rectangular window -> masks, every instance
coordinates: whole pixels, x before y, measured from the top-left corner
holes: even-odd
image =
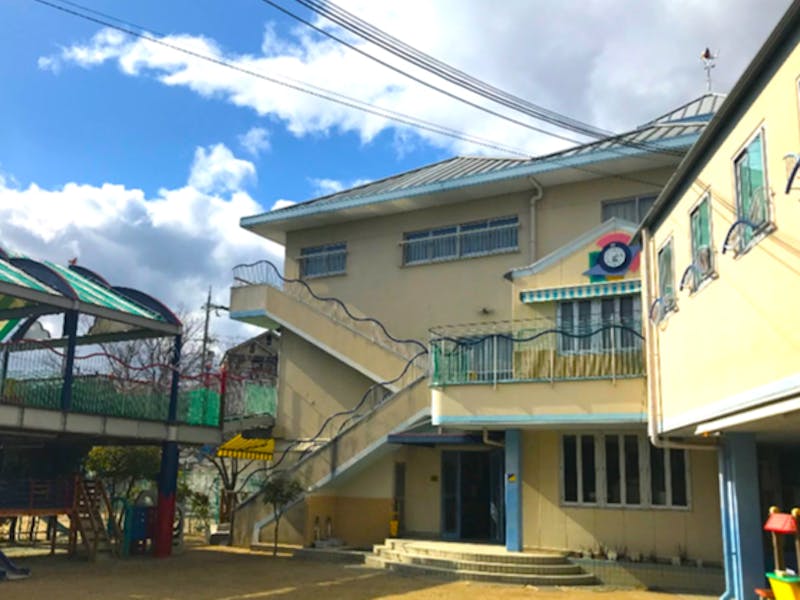
[[[673,240],[671,239],[658,251],[658,267],[659,297],[663,305],[663,309],[666,311],[673,309],[676,303],[674,279],[673,256]]]
[[[736,185],[737,207],[737,219],[745,222],[739,226],[739,252],[743,251],[750,247],[756,235],[766,229],[770,222],[769,200],[764,159],[764,151],[763,132],[759,132],[734,161]]]
[[[309,278],[340,274],[346,273],[346,259],[347,255],[346,242],[330,244],[312,247],[302,248],[300,258],[299,256],[301,278]]]
[[[650,195],[646,196],[638,197],[627,199],[602,202],[601,211],[602,223],[611,218],[615,218],[625,220],[637,224],[642,222],[647,212],[655,201],[656,195]]]
[[[509,216],[479,221],[403,234],[403,265],[420,264],[514,251],[518,250],[518,216]]]
[[[557,320],[557,329],[562,333],[558,335],[558,349],[562,354],[577,353],[600,353],[612,351],[635,350],[641,350],[641,338],[629,329],[641,332],[641,319],[640,298],[637,294],[610,298],[599,298],[590,300],[566,301],[558,303]],[[609,328],[609,325],[623,326]]]
[[[684,450],[666,450],[652,447],[644,435],[634,434],[571,434],[562,436],[562,495],[564,503],[599,506],[632,506],[682,508],[689,506],[687,457]]]
[[[690,215],[692,250],[693,282],[693,289],[697,289],[700,283],[713,273],[713,257],[711,240],[710,203],[710,195],[707,195],[693,210]]]

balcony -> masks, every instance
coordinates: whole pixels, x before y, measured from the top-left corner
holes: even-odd
[[[641,319],[626,321],[594,320],[579,322],[560,328],[553,321],[540,321],[492,323],[475,327],[463,326],[447,326],[433,329],[430,350],[432,365],[431,386],[528,382],[545,382],[635,378],[644,376],[645,370],[642,347]]]

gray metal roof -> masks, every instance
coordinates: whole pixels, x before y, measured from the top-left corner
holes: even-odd
[[[315,212],[329,212],[343,208],[353,201],[368,203],[373,196],[375,200],[401,196],[421,188],[430,189],[462,182],[467,185],[487,178],[522,177],[527,174],[519,168],[528,166],[541,169],[580,168],[594,160],[598,162],[635,154],[683,151],[692,145],[725,97],[717,94],[706,94],[653,120],[632,131],[543,156],[527,159],[472,157],[456,157],[346,190],[259,215],[243,218],[242,225],[246,227],[256,224],[304,217],[312,206]]]

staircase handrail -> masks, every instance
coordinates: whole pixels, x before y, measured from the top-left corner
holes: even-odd
[[[246,484],[253,475],[267,470],[271,472],[276,470],[292,449],[303,443],[309,443],[309,448],[298,460],[285,470],[294,471],[298,469],[315,455],[323,450],[366,418],[427,377],[427,375],[414,375],[411,381],[395,392],[388,395],[380,402],[368,411],[359,415],[357,414],[366,402],[373,390],[379,387],[396,382],[405,377],[416,360],[428,354],[426,350],[417,354],[409,360],[400,375],[391,380],[372,384],[362,396],[360,400],[353,408],[332,414],[327,417],[316,434],[310,438],[294,441],[285,448],[280,457],[269,467],[252,471],[245,480],[242,487]],[[319,445],[312,446],[313,442],[320,438],[328,426],[336,417],[349,416],[340,426],[335,435]],[[261,492],[256,492],[241,502],[234,510],[237,510],[249,503]]]
[[[421,349],[426,349],[425,344],[415,339],[404,339],[393,336],[381,321],[372,317],[355,315],[342,300],[335,297],[318,295],[305,280],[285,277],[274,263],[266,259],[249,263],[236,265],[233,270],[234,287],[249,285],[266,285],[285,292],[297,299],[302,301],[300,295],[289,290],[284,284],[296,284],[306,291],[309,295],[319,302],[337,306],[353,321],[359,323],[370,323],[378,327],[385,337],[400,346],[414,345]],[[257,277],[262,274],[258,272],[259,267],[268,267],[261,278]],[[399,353],[406,356],[402,350],[408,350],[404,348],[391,348]],[[256,278],[244,278],[251,272],[255,272]],[[378,343],[383,343],[373,337],[369,338]],[[333,314],[325,313],[334,318]]]

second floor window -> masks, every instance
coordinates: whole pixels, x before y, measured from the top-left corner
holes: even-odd
[[[693,289],[697,289],[700,283],[713,273],[713,256],[711,240],[711,230],[710,195],[707,195],[690,214],[693,276]]]
[[[340,274],[346,273],[346,261],[347,253],[346,242],[337,243],[303,248],[301,250],[301,254],[299,258],[300,266],[300,275],[304,278],[309,278]]]
[[[407,233],[403,234],[403,265],[420,264],[513,251],[518,250],[518,216],[509,216]]]
[[[665,312],[674,308],[676,303],[675,298],[674,270],[673,265],[673,240],[671,239],[658,251],[658,268],[659,298],[662,303],[662,307]]]
[[[559,335],[559,351],[566,354],[573,353],[602,353],[607,351],[641,350],[641,338],[634,333],[641,330],[640,296],[629,295],[617,297],[561,302],[558,306],[558,318],[557,327],[563,334]]]
[[[770,221],[769,207],[764,160],[764,153],[763,132],[759,132],[735,160],[735,170],[737,205],[737,218],[747,222],[740,226],[739,247],[740,252],[746,250],[753,242],[754,237],[768,226]]]
[[[645,215],[655,201],[656,195],[650,195],[648,196],[637,197],[620,200],[607,201],[603,202],[601,211],[602,223],[611,218],[623,219],[636,224],[641,223]]]

